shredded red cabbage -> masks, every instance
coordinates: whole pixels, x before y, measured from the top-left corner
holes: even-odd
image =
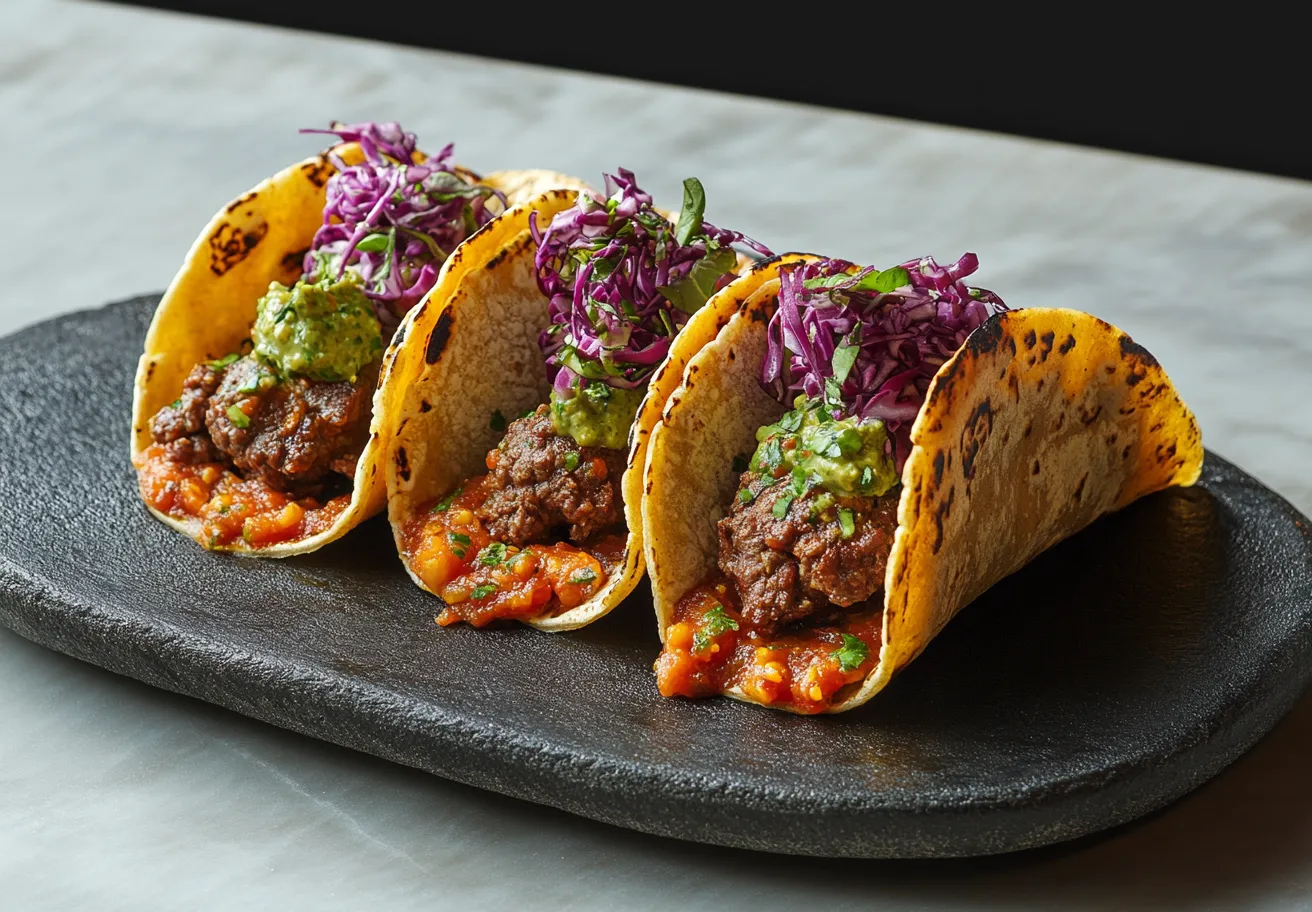
[[[635,389],[644,385],[668,352],[672,338],[709,296],[735,276],[738,257],[730,245],[740,242],[767,256],[770,250],[739,233],[718,228],[700,219],[705,196],[695,178],[685,182],[685,208],[677,228],[653,208],[651,196],[637,186],[633,173],[621,167],[617,175],[604,175],[606,198],[583,191],[574,207],[557,214],[543,232],[534,219],[530,226],[537,248],[535,263],[539,288],[549,297],[551,324],[538,338],[557,397],[571,398],[580,386],[579,377],[601,381],[614,388]],[[682,244],[677,235],[688,233]]]
[[[488,206],[495,197],[504,210],[505,196],[489,187],[466,181],[449,164],[454,145],[447,144],[438,155],[417,161],[415,134],[403,131],[398,123],[333,124],[329,129],[302,129],[302,133],[336,134],[343,142],[358,142],[366,160],[350,167],[333,151],[328,154],[337,171],[328,181],[322,226],[317,231],[303,264],[305,281],[317,281],[329,275],[341,278],[348,269],[358,274],[384,325],[392,325],[433,287],[442,264],[458,244],[495,216]]]
[[[850,262],[828,258],[781,270],[778,307],[769,324],[767,351],[761,374],[762,387],[789,406],[799,392],[823,401],[834,419],[856,416],[863,421],[882,419],[888,430],[896,467],[899,473],[910,450],[909,432],[934,374],[963,344],[967,336],[992,315],[1008,308],[994,292],[966,285],[963,279],[977,270],[978,258],[967,252],[953,266],[941,267],[929,256],[881,272],[871,267],[858,270]]]

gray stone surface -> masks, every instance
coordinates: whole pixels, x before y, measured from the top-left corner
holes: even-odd
[[[973,248],[983,260],[979,279],[1015,305],[1046,304],[1090,309],[1125,329],[1161,358],[1199,417],[1207,444],[1312,513],[1312,432],[1312,307],[1312,185],[914,124],[110,6],[47,0],[7,0],[0,8],[0,160],[6,174],[0,244],[7,289],[0,303],[0,332],[166,284],[196,232],[218,206],[318,144],[293,129],[333,119],[398,119],[431,143],[456,139],[459,160],[481,170],[540,165],[591,177],[623,163],[669,205],[683,176],[696,173],[708,187],[710,217],[772,244],[883,262],[929,252],[944,259]],[[0,905],[18,908],[505,908],[756,908],[804,903],[827,908],[1305,908],[1312,900],[1312,793],[1305,772],[1312,735],[1312,705],[1306,699],[1276,732],[1216,781],[1157,817],[1094,843],[994,860],[915,864],[788,861],[640,836],[472,790],[271,728],[79,664],[0,632]]]

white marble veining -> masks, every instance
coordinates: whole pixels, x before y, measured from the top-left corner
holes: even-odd
[[[708,189],[708,217],[772,245],[886,263],[929,252],[943,260],[974,249],[983,263],[977,279],[1015,305],[1067,305],[1095,312],[1128,331],[1160,358],[1199,417],[1206,443],[1312,514],[1312,184],[892,120],[101,4],[51,0],[6,0],[0,7],[0,158],[4,174],[0,250],[7,291],[0,299],[0,334],[50,316],[165,287],[197,231],[220,205],[321,143],[294,130],[335,120],[398,119],[430,145],[456,140],[458,160],[479,170],[539,166],[595,178],[624,164],[665,204],[677,207],[680,179],[695,173]],[[1008,858],[947,863],[843,863],[780,859],[641,836],[474,790],[266,726],[75,662],[0,631],[0,909],[679,908],[753,909],[802,904],[824,909],[1201,908],[1295,909],[1312,905],[1312,786],[1304,772],[1312,742],[1312,702],[1305,700],[1276,732],[1222,776],[1165,813],[1099,841]]]

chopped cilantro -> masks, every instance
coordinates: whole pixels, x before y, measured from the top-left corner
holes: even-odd
[[[753,468],[764,474],[769,474],[779,467],[783,458],[782,454],[781,443],[778,437],[770,437],[757,451],[753,458]]]
[[[453,502],[463,491],[463,486],[459,486],[453,491],[445,497],[438,501],[433,507],[431,512],[443,512],[447,510]]]
[[[235,352],[227,355],[222,358],[213,361],[207,362],[207,366],[214,370],[220,370],[229,366],[239,359],[241,356],[239,353]]]
[[[569,578],[567,582],[574,585],[584,585],[595,581],[598,577],[595,571],[590,568],[585,568],[579,571]]]
[[[702,232],[705,207],[705,194],[703,186],[696,177],[689,177],[683,181],[683,202],[675,230],[676,241],[681,246],[687,246],[694,236]]]
[[[860,484],[863,488],[867,488],[873,483],[874,475],[872,467],[867,465],[863,469],[860,479]]]
[[[842,646],[830,653],[839,663],[840,669],[844,672],[851,672],[860,667],[868,658],[869,650],[865,642],[855,636],[846,633],[842,634],[843,642]]]
[[[703,652],[710,647],[714,638],[729,631],[739,629],[739,622],[725,614],[724,606],[718,603],[703,614],[703,625],[694,633],[693,642],[693,652]]]
[[[357,243],[356,249],[363,252],[380,252],[385,250],[388,246],[390,238],[388,234],[384,233],[375,233],[367,236]]]
[[[471,542],[468,536],[461,533],[449,533],[448,538],[452,545],[452,553],[458,558],[463,559]]]
[[[493,411],[489,424],[489,427],[493,430],[499,432],[505,431],[507,424],[506,419],[501,411],[498,409]]]
[[[738,493],[737,498],[741,503],[746,504],[750,503],[754,500],[755,496],[749,487],[743,487]]]
[[[580,460],[577,452],[569,452],[564,458],[564,466],[567,471],[573,471],[578,468]]]
[[[782,417],[778,423],[779,428],[788,433],[796,433],[801,427],[804,417],[804,411],[799,409],[787,413]]]
[[[175,409],[180,409],[181,405],[181,398],[175,400],[170,404],[170,408]]]
[[[482,549],[478,556],[478,561],[485,566],[495,566],[503,562],[506,558],[506,546],[500,542],[493,542]]]
[[[786,494],[775,501],[772,510],[772,515],[777,519],[782,519],[786,515],[793,500],[793,496]]]
[[[250,425],[250,418],[246,414],[236,403],[229,406],[226,412],[228,418],[234,426],[240,429],[247,429]]]
[[[853,514],[851,510],[845,507],[839,509],[839,519],[841,539],[849,539],[855,533],[855,526]]]
[[[861,325],[859,322],[850,334],[844,337],[841,343],[835,350],[831,360],[834,378],[841,384],[846,380],[856,360],[860,350],[861,332]]]
[[[494,583],[477,586],[471,593],[471,598],[475,600],[482,600],[498,590],[498,586]]]

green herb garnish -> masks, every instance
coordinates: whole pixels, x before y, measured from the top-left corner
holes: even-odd
[[[738,492],[737,499],[744,504],[750,503],[754,500],[755,496],[749,487],[744,487]]]
[[[675,231],[675,238],[680,246],[688,246],[694,235],[701,231],[704,218],[705,194],[703,186],[696,177],[689,177],[683,181],[683,201]]]
[[[574,452],[569,452],[564,458],[564,466],[567,471],[573,471],[578,468],[580,461],[578,453]]]
[[[846,380],[858,356],[860,349],[861,324],[858,323],[851,333],[846,336],[835,350],[831,360],[834,378],[841,384]]]
[[[792,495],[785,494],[775,501],[772,510],[772,515],[777,519],[783,519],[792,503],[794,499]]]
[[[464,559],[468,547],[471,543],[469,536],[459,533],[449,533],[448,538],[452,545],[452,552],[458,558]]]
[[[356,250],[364,252],[380,252],[386,249],[389,243],[389,234],[385,233],[376,233],[367,236],[357,243]]]
[[[574,575],[567,580],[568,583],[576,585],[584,585],[595,581],[598,577],[595,571],[590,568],[585,568]]]
[[[463,491],[463,484],[440,500],[433,506],[431,512],[443,512],[447,510],[453,502]]]
[[[471,598],[475,600],[482,600],[498,590],[498,586],[493,583],[477,586],[471,593]]]
[[[857,637],[846,633],[842,634],[843,642],[842,646],[830,653],[839,663],[840,669],[844,672],[851,672],[860,667],[868,658],[869,650],[865,642]]]
[[[240,429],[247,429],[250,425],[250,418],[236,403],[228,407],[226,414],[228,418],[234,426]]]
[[[495,566],[503,562],[506,557],[506,546],[500,542],[493,542],[487,546],[478,554],[478,562],[485,566]]]
[[[841,539],[849,539],[854,534],[855,530],[854,516],[851,510],[847,508],[840,508],[839,513],[839,520]]]
[[[222,358],[213,361],[207,362],[207,366],[214,370],[220,370],[229,366],[239,359],[241,355],[235,352],[227,355]]]
[[[711,644],[714,638],[731,630],[735,631],[739,629],[739,622],[726,615],[723,605],[717,604],[703,614],[703,625],[694,633],[693,642],[693,651],[698,652],[706,650]]]

